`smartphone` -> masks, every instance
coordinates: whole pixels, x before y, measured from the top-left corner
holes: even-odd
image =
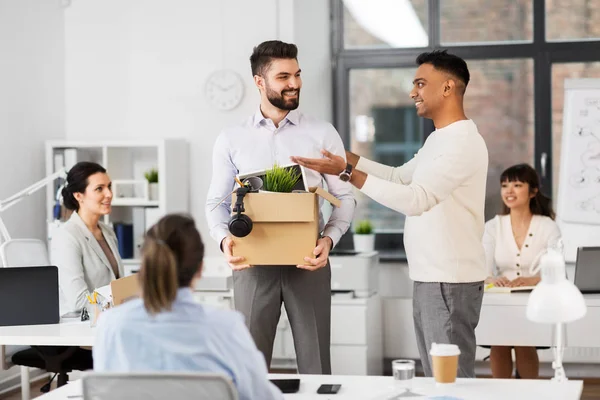
[[[341,388],[341,384],[323,384],[318,388],[317,393],[320,394],[336,394],[340,389]]]
[[[277,386],[282,393],[295,393],[299,391],[300,383],[300,379],[270,379],[271,382],[276,386]]]

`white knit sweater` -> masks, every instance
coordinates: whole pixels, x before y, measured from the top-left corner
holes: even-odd
[[[361,157],[355,168],[369,174],[361,191],[376,201],[407,216],[404,231],[404,241],[411,279],[421,282],[439,282],[456,283],[482,281],[488,276],[482,240],[484,229],[484,207],[488,162],[487,147],[472,120],[462,120],[449,125],[432,133],[412,160],[397,168],[386,166]]]

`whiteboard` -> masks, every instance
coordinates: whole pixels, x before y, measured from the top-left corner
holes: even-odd
[[[591,225],[600,224],[600,79],[566,79],[565,85],[562,144],[560,167],[558,203],[557,212],[563,222]]]
[[[576,259],[577,248],[581,246],[600,246],[600,152],[598,145],[600,134],[600,79],[566,79],[565,86],[562,145],[559,179],[559,189],[557,203],[557,222],[560,228],[564,244],[565,256],[566,261],[573,263]]]

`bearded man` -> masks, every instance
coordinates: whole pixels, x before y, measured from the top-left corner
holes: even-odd
[[[331,278],[331,272],[328,259],[329,253],[349,227],[356,205],[346,173],[342,176],[326,175],[307,169],[306,177],[308,186],[323,187],[325,181],[329,192],[341,201],[341,206],[334,209],[326,224],[320,212],[320,235],[315,245],[313,258],[305,257],[305,265],[269,266],[251,265],[245,264],[243,255],[232,256],[235,239],[227,229],[231,213],[231,198],[227,196],[236,188],[235,176],[241,173],[270,169],[274,164],[283,165],[288,164],[291,156],[300,154],[312,158],[321,156],[321,148],[345,158],[344,146],[338,133],[331,124],[305,115],[297,110],[302,86],[301,72],[297,58],[297,45],[276,41],[266,41],[255,47],[250,59],[254,82],[260,94],[260,105],[254,114],[239,125],[223,130],[214,144],[212,179],[206,203],[206,213],[211,235],[219,245],[233,271],[234,295],[235,308],[243,314],[247,325],[257,346],[270,366],[276,330],[283,304],[289,319],[293,335],[299,374],[331,374],[330,351]]]

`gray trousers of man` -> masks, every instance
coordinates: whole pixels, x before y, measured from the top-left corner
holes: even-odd
[[[429,353],[432,343],[454,344],[458,346],[461,353],[459,357],[458,376],[475,378],[475,356],[476,346],[475,329],[479,321],[483,297],[483,282],[463,283],[451,283],[419,282],[415,281],[413,295],[413,316],[418,348],[425,376],[432,377],[431,357]]]
[[[291,326],[297,360],[298,372],[302,374],[331,374],[330,349],[331,305],[331,272],[329,263],[324,267],[315,271],[300,269],[295,266],[257,266],[233,272],[234,296],[235,308],[244,315],[246,324],[259,350],[263,353],[268,367],[270,366],[277,325],[279,320],[283,302]]]

